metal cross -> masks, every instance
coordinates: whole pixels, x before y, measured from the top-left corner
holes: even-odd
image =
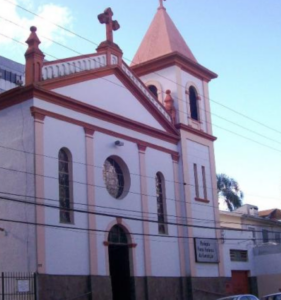
[[[112,20],[113,13],[111,9],[112,8],[107,8],[104,12],[104,13],[98,15],[98,18],[101,24],[106,24],[106,40],[109,41],[113,43],[113,31],[119,30],[120,26],[117,20]]]
[[[164,8],[163,1],[167,1],[165,0],[159,0],[160,6],[160,8]]]

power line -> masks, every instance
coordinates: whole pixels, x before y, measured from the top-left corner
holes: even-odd
[[[253,130],[247,128],[239,124],[229,120],[211,112],[206,110],[201,107],[200,110],[210,114],[232,124],[250,132],[262,137],[268,140],[281,144],[281,142],[278,141],[261,134]],[[279,152],[281,152],[281,150],[275,148],[262,143],[257,141],[253,139],[233,132],[229,130],[214,124],[205,120],[206,124],[210,124],[213,126],[221,129],[231,133],[235,135],[260,145],[272,150]],[[102,79],[122,88],[126,88],[125,87],[115,82],[113,82],[105,78],[102,78]],[[24,43],[0,33],[0,35],[4,36],[16,42],[18,42],[24,45]],[[189,119],[189,117],[188,113],[184,111],[182,111],[178,109],[178,111],[188,116]],[[187,102],[177,97],[178,101],[182,101],[186,104]],[[51,55],[46,53],[47,55],[52,57],[56,59],[59,59]],[[209,97],[208,100],[212,101]],[[100,64],[102,65],[100,66],[106,66],[104,65]],[[204,96],[203,96],[203,97],[207,98]]]
[[[23,7],[8,0],[3,0],[10,4],[14,6],[16,6],[25,11],[42,19],[56,26],[61,29],[86,41],[97,46],[98,46],[98,44],[86,38],[81,35],[74,32],[58,24],[48,20],[45,18]],[[276,130],[276,129],[269,126],[248,116],[233,109],[228,107],[227,106],[204,95],[200,94],[202,96],[210,101],[215,103],[243,117],[248,119],[253,122],[265,127],[278,133],[281,134],[281,131]],[[186,87],[182,85],[181,85],[177,82],[173,81],[173,80],[162,75],[156,72],[153,72],[153,73],[170,81],[184,88]],[[129,59],[124,57],[124,59],[130,62],[132,62],[133,61]],[[181,99],[181,101],[185,102],[185,101]]]
[[[236,133],[232,132],[228,130],[227,131],[237,135],[241,137],[245,138],[252,141],[264,146],[265,146],[265,145],[254,140],[248,138],[240,135]],[[281,151],[278,150],[272,147],[266,146],[267,147],[276,151],[277,151],[281,152]],[[223,128],[215,125],[213,125],[224,130],[227,130]],[[246,130],[248,129],[244,127],[245,131]],[[137,176],[141,176],[143,175],[139,175]],[[180,98],[179,100],[181,100]],[[254,132],[253,130],[252,132]],[[192,186],[194,186],[193,184]],[[70,48],[69,47],[69,49],[70,49]],[[183,100],[182,99],[182,101],[183,101]],[[205,109],[205,111],[206,111],[206,110]],[[233,122],[232,121],[232,123],[233,123]],[[235,124],[235,123],[234,122],[234,124]],[[237,124],[236,123],[236,125],[237,125]],[[256,134],[257,134],[257,133],[256,132]],[[264,136],[263,135],[263,137],[264,137]],[[271,140],[272,140],[272,139],[271,138]],[[273,139],[273,141],[274,141],[274,140]],[[276,142],[277,142],[277,141],[276,140]],[[102,167],[101,166],[101,168],[102,168]],[[191,184],[190,183],[190,185],[191,185]]]
[[[107,230],[97,229],[92,229],[88,228],[59,225],[48,224],[44,223],[32,222],[17,220],[8,219],[0,218],[0,221],[4,222],[20,224],[29,225],[59,229],[64,229],[72,231],[81,231],[99,233],[109,233],[111,232]],[[184,236],[169,235],[149,234],[140,233],[134,232],[130,232],[130,235],[138,236],[142,236],[142,237],[146,236],[151,237],[169,239],[190,239],[192,240],[198,238],[205,238],[201,236],[192,237]],[[220,238],[209,238],[207,239],[219,240],[226,241],[224,240],[239,241],[251,241],[254,239],[250,238],[228,238],[222,237]],[[263,240],[262,238],[258,239],[259,238],[255,238],[255,241]]]
[[[100,208],[112,210],[119,211],[133,212],[138,214],[153,215],[158,215],[158,213],[154,213],[150,212],[143,213],[142,211],[137,211],[133,210],[125,209],[124,208],[120,209],[117,207],[108,207],[97,205],[91,205],[80,202],[72,202],[72,205],[79,205],[87,207],[89,209],[93,208],[92,207],[96,208]],[[241,225],[241,224],[242,223],[224,221],[220,221],[204,219],[172,215],[166,214],[167,217],[170,217],[178,219],[187,220],[185,221],[191,220],[203,222],[208,223],[217,223]],[[37,197],[29,195],[24,195],[0,191],[0,200],[1,198],[1,194],[20,197],[28,198],[37,199],[59,203],[59,199],[54,199],[43,197]],[[255,225],[255,227],[271,227],[275,225],[279,225],[279,223],[276,224],[274,223],[267,226],[268,225]],[[243,223],[242,225],[249,226],[253,226],[253,224],[251,223]],[[270,221],[272,220],[261,219],[259,220],[256,221]],[[3,197],[5,199],[13,199],[15,198],[11,198]],[[29,203],[33,203],[35,202],[31,202]],[[243,216],[241,213],[241,217]],[[21,200],[23,199],[18,199]],[[22,200],[25,201],[27,200]],[[120,216],[122,215],[117,215]],[[126,215],[129,216],[131,215]]]
[[[243,136],[236,133],[230,131],[221,127],[217,126],[214,123],[213,125],[215,126],[222,129],[237,135],[246,139],[250,140],[259,144],[265,146],[269,148],[280,152],[280,151],[276,149],[262,144],[256,141]],[[193,184],[185,183],[177,182],[180,184],[184,184],[194,186]],[[194,203],[191,204],[206,206],[204,204]],[[142,176],[144,175],[134,174],[130,173],[133,175]],[[86,165],[85,163],[77,162],[74,163],[78,163]],[[167,197],[167,200],[175,200],[173,199],[168,199]],[[18,151],[20,150],[17,149],[12,149]],[[12,170],[15,171],[19,171],[17,170]],[[39,154],[35,154],[33,155],[37,155]],[[207,189],[211,189],[213,188],[209,188]],[[48,157],[45,155],[44,155],[44,156]],[[98,167],[101,168],[103,167]],[[173,182],[175,181],[170,181]],[[79,183],[81,182],[76,182]],[[26,151],[25,153],[27,153]],[[55,159],[57,159],[56,157]]]
[[[167,225],[184,227],[188,227],[200,229],[217,230],[223,230],[239,232],[251,232],[252,234],[253,230],[252,229],[248,229],[225,227],[207,226],[190,224],[186,224],[174,222],[166,221],[160,222],[157,220],[146,219],[142,218],[138,218],[127,216],[122,216],[123,219],[133,221],[152,223],[159,224],[159,223]],[[58,210],[65,209],[58,206],[50,205],[49,204],[37,203],[24,200],[4,197],[0,197],[1,200],[17,202],[18,203],[31,205],[54,209]],[[116,218],[120,217],[120,215],[111,214],[107,213],[103,213],[95,211],[82,210],[80,209],[68,208],[67,211],[81,213],[89,215],[93,215],[105,217],[109,217]],[[275,233],[280,231],[269,231],[268,229],[268,233]],[[260,230],[262,231],[255,230],[256,233],[261,233],[264,231]]]

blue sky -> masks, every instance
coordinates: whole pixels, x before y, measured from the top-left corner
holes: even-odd
[[[245,194],[244,203],[257,204],[261,210],[281,206],[281,92],[281,0],[168,0],[164,3],[169,14],[200,64],[217,73],[219,77],[210,83],[210,94],[214,135],[219,138],[215,143],[217,173],[225,173],[237,180]],[[41,0],[8,0],[42,16],[86,38],[89,42],[47,23],[44,24],[43,20],[9,3],[5,0],[0,0],[0,54],[23,63],[25,47],[1,35],[2,33],[22,42],[26,40],[29,33],[28,28],[32,25],[38,26],[38,34],[42,42],[41,50],[58,58],[94,52],[97,44],[105,39],[105,29],[99,23],[96,16],[110,6],[114,12],[114,18],[119,21],[121,28],[114,37],[124,53],[124,58],[129,63],[132,59],[158,7],[158,0],[130,1],[131,0],[75,1],[58,0],[53,2]],[[56,45],[43,37],[54,40],[76,51],[76,53]],[[3,18],[8,19],[21,26],[16,26]],[[262,124],[249,120],[254,119]],[[48,61],[54,59],[47,56]]]

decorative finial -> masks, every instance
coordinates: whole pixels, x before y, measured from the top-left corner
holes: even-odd
[[[174,101],[171,95],[171,91],[170,90],[166,90],[166,96],[164,101],[165,105],[164,105],[167,112],[168,112],[172,119],[173,124],[177,123],[176,122],[176,110],[174,106]]]
[[[159,8],[165,8],[163,4],[163,1],[167,1],[165,0],[159,0],[160,5]]]
[[[119,30],[120,26],[117,20],[112,20],[113,13],[111,9],[112,8],[107,8],[104,12],[104,13],[98,15],[98,18],[101,24],[106,24],[106,40],[113,43],[113,31]]]
[[[28,44],[28,48],[25,53],[26,62],[25,75],[25,84],[28,85],[42,80],[42,71],[44,56],[43,52],[40,50],[39,45],[41,43],[36,33],[37,29],[35,26],[31,26],[30,29],[30,34],[26,42]]]
[[[37,31],[37,27],[33,26],[31,26],[30,29],[31,32],[33,33]]]

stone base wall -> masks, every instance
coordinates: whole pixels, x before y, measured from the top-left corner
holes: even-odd
[[[131,279],[131,300],[214,300],[232,293],[227,288],[232,279],[225,277],[172,277],[135,277]],[[112,300],[111,278],[107,276],[79,276],[45,275],[38,275],[37,279],[39,300],[66,300],[76,298],[79,300]],[[257,279],[252,277],[250,280],[251,293],[257,294]]]
[[[89,291],[91,291],[91,284],[89,276],[81,276],[59,275],[49,275],[37,274],[37,284],[38,300],[52,300],[71,299],[80,296],[79,300],[89,300]]]

